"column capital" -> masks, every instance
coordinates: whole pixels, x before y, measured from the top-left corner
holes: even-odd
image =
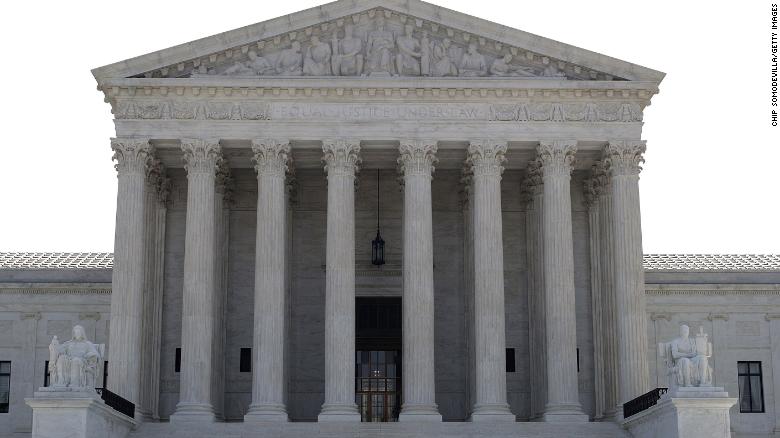
[[[541,169],[541,164],[538,158],[537,158],[530,161],[527,166],[527,173],[521,184],[521,195],[524,202],[530,205],[533,201],[533,197],[542,193],[543,185],[542,177],[540,167]]]
[[[335,175],[344,175],[353,176],[359,169],[361,163],[360,152],[360,144],[359,140],[349,139],[328,139],[323,141],[322,147],[323,149],[323,156],[322,160],[325,164],[324,168],[328,176]]]
[[[288,163],[291,149],[289,140],[269,139],[256,139],[252,141],[252,145],[254,168],[257,173],[258,177],[265,176],[271,176],[284,177],[285,173],[288,169]]]
[[[167,201],[168,196],[170,192],[170,180],[166,175],[166,167],[159,159],[151,158],[148,163],[146,171],[146,175],[148,187],[156,193],[158,202],[164,205]]]
[[[436,155],[438,149],[436,140],[401,140],[399,147],[400,156],[397,160],[399,173],[405,177],[413,175],[422,175],[430,177],[435,169],[434,165],[439,161]]]
[[[119,174],[134,173],[145,173],[148,162],[154,150],[153,146],[149,143],[149,139],[143,138],[111,138],[111,147],[114,152],[112,159],[116,161],[115,167]]]
[[[541,141],[537,149],[538,158],[541,165],[541,172],[543,177],[557,175],[564,175],[569,176],[573,168],[577,146],[576,140],[554,140],[552,141]]]
[[[217,168],[215,176],[215,190],[218,195],[221,195],[223,200],[229,205],[232,200],[234,185],[234,180],[231,169],[226,160],[222,159],[217,164]]]
[[[593,178],[588,178],[583,181],[583,190],[585,202],[586,206],[590,209],[598,207],[600,194],[601,191],[597,179]]]
[[[188,174],[199,173],[209,173],[216,174],[218,164],[222,159],[222,153],[220,144],[218,139],[181,139],[181,148],[183,152],[183,158],[185,162],[185,169]]]
[[[466,162],[471,166],[471,171],[474,176],[480,176],[484,175],[491,176],[501,176],[504,170],[503,163],[506,161],[505,154],[507,150],[507,142],[495,140],[472,140],[468,147],[468,153]]]
[[[643,155],[646,150],[646,141],[640,140],[618,140],[608,142],[603,151],[603,160],[605,164],[607,173],[611,176],[619,176],[638,175],[642,169],[641,164],[645,162]]]

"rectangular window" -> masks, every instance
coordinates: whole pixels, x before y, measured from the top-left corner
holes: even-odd
[[[577,371],[579,374],[580,370],[580,349],[578,348],[576,348],[576,359]]]
[[[240,348],[240,358],[239,371],[243,373],[252,373],[252,360],[251,355],[252,348]]]
[[[175,372],[180,372],[181,368],[181,348],[176,348],[175,351]]]
[[[11,361],[0,361],[0,413],[9,413],[10,389]]]
[[[515,359],[515,348],[506,348],[506,372],[515,372],[516,370]]]
[[[762,370],[761,361],[740,361],[738,364],[739,405],[741,413],[764,413]]]
[[[108,369],[109,363],[108,361],[104,361],[103,378],[103,388],[108,388]]]
[[[50,380],[49,367],[49,361],[47,360],[45,361],[44,374],[44,381],[43,386],[48,388]]]

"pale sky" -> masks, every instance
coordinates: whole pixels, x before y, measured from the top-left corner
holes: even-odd
[[[745,1],[738,4],[697,1],[597,1],[437,0],[439,5],[668,73],[646,114],[643,138],[649,142],[641,184],[644,253],[780,253],[778,189],[779,129],[769,126],[770,67],[770,1]],[[109,140],[114,134],[110,108],[98,91],[89,69],[318,5],[321,0],[251,1],[142,0],[104,1],[15,1],[5,3],[0,35],[3,57],[0,80],[5,86],[0,113],[3,134],[0,149],[0,251],[112,251],[116,201],[116,174],[112,164]]]

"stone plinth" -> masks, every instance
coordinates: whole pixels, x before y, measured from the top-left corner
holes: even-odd
[[[729,409],[736,403],[737,399],[728,396],[727,392],[721,387],[684,387],[678,389],[670,396],[663,397],[658,404],[623,421],[623,426],[636,438],[653,438],[657,437],[674,438],[731,438]]]
[[[32,438],[124,438],[138,425],[137,421],[107,406],[94,391],[85,391],[49,390],[42,388],[34,393],[34,397],[25,399],[26,404],[33,408],[33,415]]]

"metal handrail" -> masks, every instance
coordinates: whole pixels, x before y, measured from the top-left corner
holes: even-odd
[[[102,399],[108,406],[121,413],[129,417],[134,418],[135,408],[135,404],[112,392],[105,388],[95,388],[96,392],[100,395]]]
[[[637,414],[657,404],[663,394],[667,393],[668,388],[656,388],[628,402],[623,405],[623,417],[626,418]]]

